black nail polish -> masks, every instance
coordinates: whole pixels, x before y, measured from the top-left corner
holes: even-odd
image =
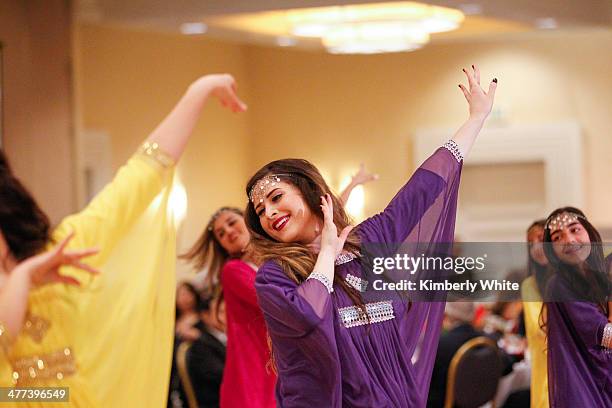
[[[466,72],[464,68],[461,69],[463,70],[461,71]]]
[[[493,82],[497,83],[498,81],[496,77],[495,79],[494,77]]]
[[[472,68],[475,69],[474,65],[472,63]]]

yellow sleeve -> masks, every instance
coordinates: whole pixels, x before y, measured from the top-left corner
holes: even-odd
[[[547,355],[546,336],[540,325],[540,315],[543,303],[534,276],[530,276],[525,280],[521,286],[521,293],[523,301],[523,306],[526,332],[531,364],[531,408],[545,408],[549,407],[548,398],[547,363]]]
[[[55,230],[52,237],[56,243],[61,240],[72,231],[76,233],[69,247],[78,248],[87,248],[94,247],[99,249],[100,253],[88,259],[87,263],[95,267],[102,265],[112,251],[115,244],[126,234],[155,198],[168,183],[168,178],[172,177],[173,164],[171,159],[156,147],[153,149],[146,143],[117,173],[114,178],[89,204],[83,211],[65,218]]]
[[[8,331],[0,320],[0,386],[5,387],[12,386],[11,377],[12,371],[8,359],[8,353],[11,342]]]

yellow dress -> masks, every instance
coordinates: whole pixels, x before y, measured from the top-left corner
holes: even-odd
[[[547,365],[546,336],[545,333],[540,327],[539,319],[542,303],[535,276],[531,276],[524,280],[521,286],[521,293],[523,301],[523,306],[528,347],[531,363],[531,408],[549,408]]]
[[[81,289],[57,283],[30,291],[26,321],[23,330],[8,348],[0,349],[0,386],[35,387],[69,387],[70,402],[44,405],[68,407],[164,407],[166,403],[173,341],[175,277],[175,230],[167,206],[173,174],[172,160],[154,146],[145,144],[118,172],[113,181],[100,192],[84,210],[63,220],[53,233],[53,241],[58,242],[73,230],[76,235],[70,243],[71,248],[99,247],[100,253],[88,259],[87,263],[101,270],[100,276],[93,278],[84,272],[66,267],[60,273],[75,276],[82,284]],[[42,402],[14,404],[19,407],[43,406]]]

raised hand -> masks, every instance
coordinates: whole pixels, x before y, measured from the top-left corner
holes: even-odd
[[[370,173],[365,169],[365,165],[361,162],[359,170],[356,174],[352,176],[351,184],[354,184],[355,186],[365,184],[371,181],[379,180],[379,175],[374,173]]]
[[[471,69],[463,69],[468,81],[468,85],[467,89],[463,84],[458,84],[463,93],[469,105],[469,113],[471,118],[482,119],[486,118],[491,111],[497,85],[497,79],[495,78],[490,82],[487,93],[484,91],[480,84],[480,72],[477,66],[473,65]]]
[[[321,196],[321,207],[324,217],[324,223],[321,236],[321,251],[325,248],[332,250],[335,256],[340,254],[344,246],[344,244],[353,226],[348,226],[341,231],[340,235],[338,235],[337,228],[333,221],[333,203],[330,195],[326,194],[325,196]]]
[[[200,78],[192,85],[205,87],[211,95],[217,98],[223,106],[230,109],[234,112],[245,112],[248,106],[237,97],[237,83],[231,74],[211,74]]]
[[[347,187],[341,192],[339,198],[344,205],[348,200],[353,189],[358,186],[373,181],[377,180],[379,178],[378,174],[370,173],[365,169],[365,165],[361,162],[359,170],[356,174],[352,176],[351,181]]]
[[[71,277],[59,275],[59,268],[62,266],[71,266],[88,272],[92,274],[99,274],[97,270],[81,262],[82,259],[95,254],[100,251],[97,249],[91,249],[66,251],[66,246],[75,234],[72,233],[53,249],[49,251],[29,258],[16,265],[14,273],[25,273],[29,275],[31,283],[35,286],[40,286],[52,283],[62,283],[75,286],[79,286],[79,281]]]

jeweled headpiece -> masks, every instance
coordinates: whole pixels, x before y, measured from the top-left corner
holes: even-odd
[[[546,223],[545,228],[549,230],[551,234],[555,232],[565,228],[570,225],[576,222],[580,219],[586,220],[586,217],[576,213],[570,212],[563,212],[548,218]]]
[[[272,175],[267,175],[258,180],[251,189],[249,196],[250,201],[255,205],[263,202],[266,196],[271,189],[275,188],[278,183],[281,182],[281,177],[290,177],[292,174],[270,174]]]
[[[210,231],[213,231],[214,224],[217,219],[224,212],[229,211],[236,214],[237,215],[243,216],[242,212],[240,209],[233,207],[229,207],[225,206],[220,208],[213,214],[209,220],[207,229]]]

